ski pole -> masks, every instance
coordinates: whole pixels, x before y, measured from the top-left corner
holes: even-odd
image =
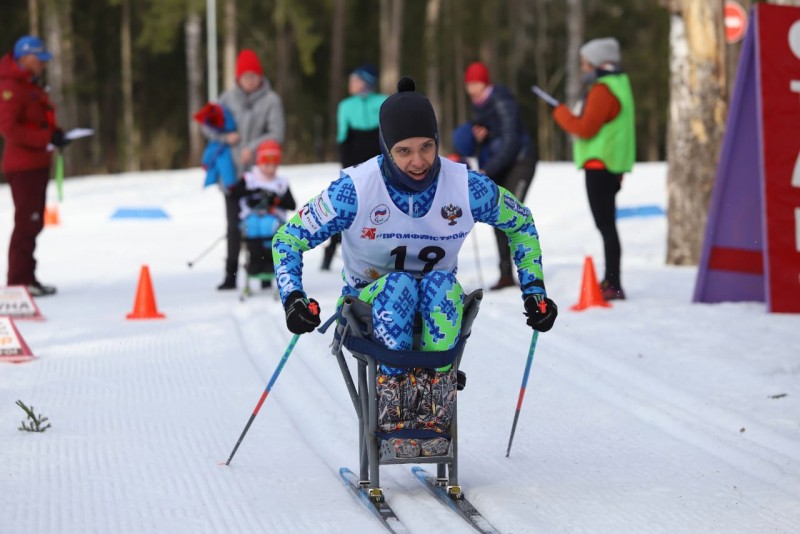
[[[294,348],[301,334],[295,334],[292,338],[285,352],[273,374],[246,425],[231,453],[224,465],[229,465],[232,459],[244,438],[255,418],[260,410],[272,387]]]
[[[57,197],[60,203],[63,201],[63,181],[64,169],[63,154],[59,148],[56,155],[55,178],[57,190]]]
[[[527,360],[519,395],[512,427],[507,450],[506,457],[509,457],[512,444],[525,393],[528,379],[538,338],[538,331],[534,331],[532,337]]]
[[[212,251],[215,246],[227,236],[224,234],[218,238],[209,246],[194,259],[187,262],[188,268],[192,268],[195,263],[196,263]]]

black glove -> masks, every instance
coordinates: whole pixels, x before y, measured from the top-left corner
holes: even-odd
[[[552,300],[540,294],[527,296],[524,302],[527,318],[527,324],[533,329],[541,332],[545,332],[551,329],[558,314],[558,309],[556,305]]]
[[[50,143],[59,149],[64,147],[69,144],[72,140],[66,138],[63,131],[61,129],[57,129],[52,132]]]
[[[320,313],[320,308],[318,302],[313,299],[308,299],[299,291],[294,291],[287,296],[284,306],[286,314],[286,323],[289,330],[294,334],[301,334],[311,332],[321,324]]]

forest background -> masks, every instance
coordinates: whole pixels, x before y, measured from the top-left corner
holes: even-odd
[[[724,43],[723,0],[214,0],[4,0],[0,22],[0,52],[10,51],[18,37],[27,33],[41,35],[54,55],[45,78],[63,128],[90,127],[97,133],[90,140],[73,143],[65,153],[66,176],[199,166],[204,142],[191,115],[213,96],[207,70],[207,6],[215,4],[220,91],[233,85],[235,56],[241,48],[253,48],[262,60],[267,78],[283,99],[287,122],[284,162],[336,161],[335,112],[338,101],[346,96],[347,74],[362,62],[379,66],[381,91],[391,94],[400,75],[410,75],[433,103],[440,121],[443,153],[450,152],[452,128],[469,119],[469,103],[463,89],[463,70],[472,60],[487,62],[494,82],[508,86],[517,96],[524,118],[544,160],[571,160],[569,140],[552,121],[549,107],[530,93],[534,83],[571,105],[582,97],[577,49],[588,39],[613,35],[621,42],[623,67],[630,75],[636,102],[637,161],[670,160],[670,263],[696,263],[740,45]],[[698,128],[687,121],[703,123],[703,139],[692,139]],[[800,0],[771,0],[775,3],[799,5]],[[746,10],[752,1],[739,0]],[[679,202],[675,194],[690,198]]]

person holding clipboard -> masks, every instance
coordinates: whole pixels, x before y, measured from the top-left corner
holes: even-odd
[[[618,300],[625,299],[621,281],[621,246],[616,225],[616,210],[615,197],[621,186],[623,174],[631,170],[635,159],[636,146],[635,133],[635,105],[629,79],[620,66],[620,46],[615,38],[599,38],[586,43],[580,48],[581,67],[588,89],[577,113],[573,113],[570,109],[536,87],[532,90],[554,107],[553,118],[563,130],[574,136],[573,151],[574,161],[577,167],[584,169],[586,186],[590,208],[596,225],[603,239],[605,260],[605,275],[601,283],[601,291],[605,300]]]
[[[60,150],[70,142],[56,121],[56,111],[49,98],[43,82],[44,73],[52,55],[46,48],[41,38],[30,34],[17,39],[13,49],[0,58],[0,135],[4,140],[2,171],[10,186],[14,207],[14,225],[9,244],[7,286],[25,286],[32,297],[42,297],[56,294],[55,286],[42,284],[36,277],[37,262],[34,256],[37,238],[43,228],[47,186],[50,176],[54,147]]]

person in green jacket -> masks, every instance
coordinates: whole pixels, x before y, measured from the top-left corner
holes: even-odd
[[[577,114],[573,114],[566,105],[560,104],[553,110],[553,117],[562,129],[574,136],[573,152],[576,166],[585,170],[586,187],[590,206],[595,223],[603,238],[605,259],[605,275],[600,285],[603,296],[606,300],[626,299],[621,282],[621,247],[616,225],[616,212],[615,197],[621,186],[623,174],[631,170],[635,159],[636,144],[635,137],[635,106],[629,78],[620,68],[620,46],[615,38],[601,38],[589,41],[580,48],[581,67],[588,90]]]
[[[378,77],[375,67],[369,64],[364,64],[353,70],[349,77],[348,86],[349,96],[339,103],[337,111],[337,141],[340,151],[340,161],[344,169],[360,163],[380,154],[379,133],[379,109],[388,96],[376,92]],[[332,236],[324,252],[322,270],[329,270],[337,247],[341,240],[340,234]]]

